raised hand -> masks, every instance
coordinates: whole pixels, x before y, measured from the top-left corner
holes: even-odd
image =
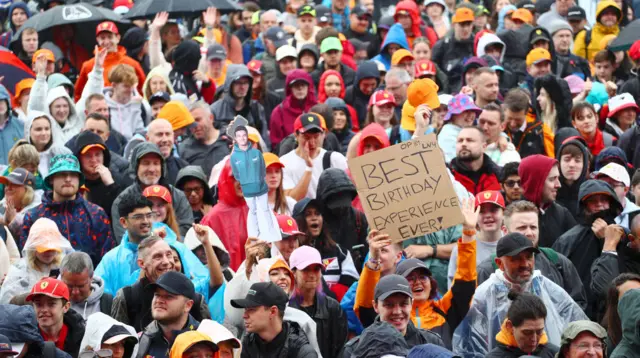
[[[206,227],[202,225],[193,223],[195,224],[193,224],[194,231],[198,240],[204,245],[204,244],[209,242],[209,233]]]
[[[205,24],[207,28],[212,28],[216,25],[217,9],[214,7],[208,7],[207,10],[202,13],[203,19]]]
[[[369,232],[367,239],[369,246],[369,258],[375,260],[379,260],[381,251],[382,248],[391,244],[391,240],[389,237],[389,235],[374,229]]]
[[[475,198],[470,198],[466,199],[463,199],[461,207],[462,215],[463,213],[464,219],[463,228],[466,230],[475,230],[477,223],[479,214],[480,206],[475,209]]]
[[[156,29],[160,30],[168,21],[169,17],[169,13],[167,12],[159,12],[161,13],[157,13],[151,25],[154,29]]]
[[[40,54],[36,59],[35,69],[36,71],[36,75],[41,76],[46,76],[47,63],[48,61],[45,54]]]
[[[108,50],[105,48],[100,49],[98,46],[95,46],[95,66],[98,68],[104,68],[104,64],[108,53]]]

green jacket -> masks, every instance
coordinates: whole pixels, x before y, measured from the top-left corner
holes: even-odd
[[[634,289],[625,293],[620,300],[618,306],[618,313],[621,318],[622,328],[622,339],[613,352],[610,358],[626,358],[637,357],[640,350],[640,305],[637,303],[640,302],[640,289]]]

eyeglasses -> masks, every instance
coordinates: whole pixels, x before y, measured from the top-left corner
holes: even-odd
[[[576,349],[582,351],[586,351],[592,348],[595,350],[602,350],[604,349],[604,345],[600,342],[597,342],[593,344],[593,345],[587,342],[582,342],[576,345]]]
[[[96,351],[90,350],[81,351],[78,357],[81,358],[109,358],[113,356],[113,351],[110,349],[102,349],[100,350]]]
[[[429,276],[427,275],[413,275],[406,278],[409,283],[414,283],[418,281],[425,282],[429,280]]]
[[[139,221],[141,221],[145,219],[150,220],[152,220],[156,218],[158,214],[157,213],[152,211],[153,212],[151,212],[144,214],[139,214],[133,215],[129,217],[130,220]]]
[[[521,187],[521,181],[519,180],[508,180],[504,182],[504,185],[507,187],[512,188],[517,185],[517,186]]]

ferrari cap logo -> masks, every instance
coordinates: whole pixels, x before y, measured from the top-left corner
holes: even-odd
[[[47,288],[49,283],[50,282],[45,281],[40,284],[40,288],[43,290]]]
[[[491,197],[491,193],[489,192],[485,192],[484,194],[484,198],[487,199],[489,199]]]

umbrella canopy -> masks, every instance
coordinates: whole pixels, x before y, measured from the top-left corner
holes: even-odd
[[[98,24],[104,21],[112,21],[117,25],[122,35],[130,26],[130,22],[112,11],[104,8],[94,6],[88,3],[78,3],[80,4],[63,5],[54,7],[44,12],[39,13],[27,20],[17,33],[12,38],[12,44],[11,48],[15,50],[21,46],[20,36],[23,29],[30,28],[35,28],[39,35],[39,43],[50,41],[54,42],[54,34],[60,30],[55,27],[67,25],[72,25],[74,32],[74,40],[92,53],[96,42],[95,30]]]
[[[11,52],[7,51],[0,51],[0,76],[4,76],[2,83],[10,93],[14,93],[17,83],[26,78],[35,78],[34,73],[15,55]]]
[[[640,39],[640,18],[632,22],[623,28],[616,39],[610,43],[609,48],[610,50],[615,52],[620,51],[625,51],[629,49],[635,41]]]
[[[131,19],[147,18],[152,19],[157,13],[165,11],[175,17],[193,17],[195,13],[197,15],[211,7],[216,7],[221,13],[226,13],[243,10],[234,0],[142,0],[135,3],[134,7],[124,17]]]

